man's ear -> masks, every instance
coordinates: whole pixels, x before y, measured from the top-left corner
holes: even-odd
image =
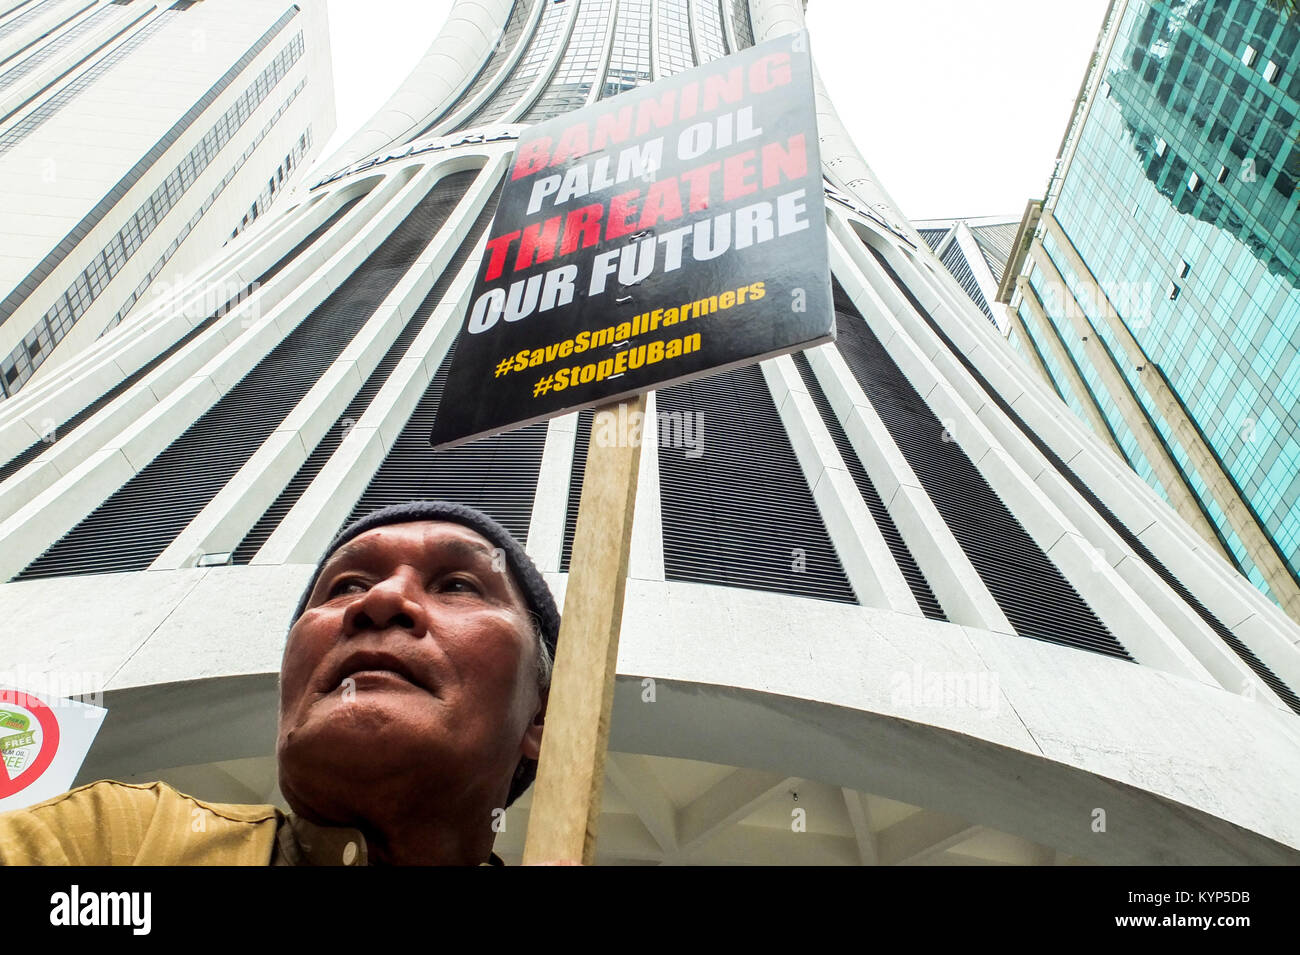
[[[537,760],[540,752],[545,716],[549,694],[549,689],[541,694],[538,709],[526,730],[521,746],[521,754],[528,759]]]

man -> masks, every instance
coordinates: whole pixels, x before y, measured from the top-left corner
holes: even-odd
[[[532,784],[540,745],[559,616],[543,577],[507,530],[475,509],[443,502],[414,502],[378,510],[349,526],[332,542],[294,613],[281,665],[277,754],[280,790],[293,812],[286,816],[274,807],[206,804],[160,783],[138,786],[101,781],[0,818],[0,864],[501,864],[490,849],[504,809]]]

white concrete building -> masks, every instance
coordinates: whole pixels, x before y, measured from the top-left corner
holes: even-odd
[[[231,237],[265,212],[308,165],[335,128],[325,0],[291,3],[281,0],[0,0],[0,397],[6,397],[57,369],[142,305],[179,287]]]
[[[1220,558],[1027,370],[877,183],[822,91],[818,108],[839,341],[653,394],[654,410],[703,414],[702,454],[664,445],[643,455],[598,858],[609,863],[1294,863],[1300,860],[1300,629]],[[267,222],[208,261],[180,304],[153,305],[0,407],[0,585],[8,665],[29,683],[83,673],[101,681],[110,713],[81,778],[163,779],[207,799],[275,801],[273,748],[277,673],[289,616],[327,540],[351,517],[397,499],[448,498],[481,507],[513,530],[563,595],[587,443],[586,414],[566,416],[435,455],[427,437],[517,126],[803,27],[800,0],[464,0],[403,87],[343,149],[324,181],[302,186]],[[509,862],[520,857],[528,796],[512,809],[496,847]],[[248,298],[214,305],[210,287],[252,289]]]

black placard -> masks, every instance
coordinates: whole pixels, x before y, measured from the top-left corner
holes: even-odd
[[[486,246],[430,439],[435,447],[444,447],[682,380],[832,340],[834,327],[811,62],[806,32],[800,31],[537,125],[521,135]]]

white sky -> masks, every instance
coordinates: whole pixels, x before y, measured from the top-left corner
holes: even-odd
[[[856,144],[905,215],[914,219],[1005,214],[1018,217],[1028,199],[1042,197],[1107,5],[1106,0],[811,0],[807,8],[812,47],[822,78]],[[326,149],[327,155],[383,104],[433,40],[452,5],[450,0],[326,0],[331,26],[339,131]]]

